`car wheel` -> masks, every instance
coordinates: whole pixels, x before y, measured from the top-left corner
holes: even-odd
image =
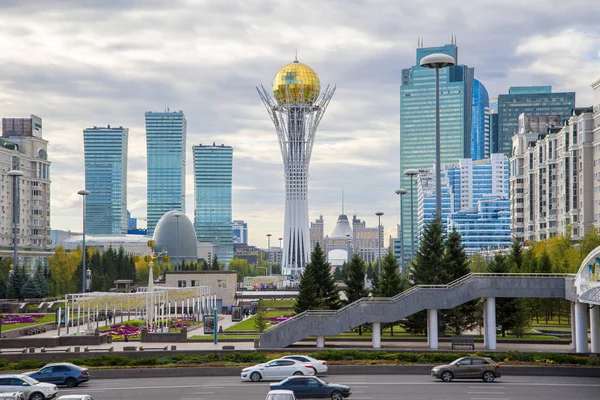
[[[292,374],[295,376],[304,375],[302,372],[298,371],[297,371]]]
[[[343,398],[343,394],[339,391],[333,391],[331,394],[331,400],[342,400]]]
[[[452,381],[454,377],[452,373],[453,372],[448,371],[444,371],[441,376],[441,379],[445,382],[450,382]]]
[[[77,381],[73,378],[67,378],[65,382],[65,385],[69,388],[71,388],[77,386]]]
[[[318,373],[316,369],[316,368],[313,367],[312,369],[313,369],[315,377]]]
[[[250,376],[251,381],[256,382],[260,381],[262,377],[261,378],[261,374],[257,372],[253,372]]]
[[[45,400],[45,396],[43,394],[39,392],[34,392],[36,393],[31,394],[29,398],[29,400]]]
[[[494,381],[495,379],[495,375],[494,373],[490,371],[485,371],[482,377],[482,378],[484,381],[490,383]]]

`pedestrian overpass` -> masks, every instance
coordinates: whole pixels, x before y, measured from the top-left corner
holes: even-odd
[[[484,337],[485,347],[490,350],[496,350],[496,321],[495,298],[552,298],[565,299],[571,302],[572,341],[576,352],[588,353],[587,314],[589,310],[591,324],[592,352],[600,354],[600,246],[588,255],[582,264],[577,275],[573,274],[501,274],[475,273],[469,274],[446,285],[418,285],[390,298],[365,297],[338,310],[326,311],[314,310],[306,311],[272,327],[260,336],[260,348],[283,348],[308,337],[317,336],[317,347],[324,347],[324,336],[335,336],[361,325],[369,323],[373,324],[373,348],[379,348],[381,344],[380,333],[381,323],[389,323],[398,321],[420,311],[427,310],[429,347],[433,349],[438,348],[437,325],[438,310],[450,309],[478,298],[484,298]]]

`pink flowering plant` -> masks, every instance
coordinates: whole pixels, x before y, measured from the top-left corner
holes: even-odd
[[[6,325],[23,324],[34,323],[45,316],[42,314],[5,314],[3,318],[3,324]]]
[[[286,321],[294,316],[293,314],[289,314],[287,315],[275,317],[266,318],[266,320],[270,322],[272,324],[278,324]]]

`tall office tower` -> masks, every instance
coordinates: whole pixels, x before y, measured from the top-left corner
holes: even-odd
[[[411,212],[410,201],[410,177],[403,174],[408,169],[420,169],[431,168],[435,161],[435,70],[419,66],[423,57],[435,53],[442,53],[452,56],[457,62],[456,66],[440,69],[440,116],[441,160],[442,164],[455,163],[462,158],[470,158],[471,152],[472,111],[474,76],[474,70],[464,65],[458,65],[458,48],[454,43],[438,47],[417,48],[415,66],[402,70],[402,78],[400,92],[400,158],[401,188],[409,190],[408,196],[406,196],[403,211],[404,230],[403,234],[405,254],[410,254],[405,250],[410,248],[410,216]],[[413,191],[416,196],[416,187],[413,182]],[[414,213],[416,220],[416,207]]]
[[[481,160],[461,159],[457,165],[446,166],[442,171],[442,219],[445,232],[449,229],[448,225],[454,214],[463,211],[467,211],[471,220],[473,214],[478,214],[478,210],[481,200],[492,199],[508,199],[509,191],[509,166],[508,159],[502,154],[492,154],[490,158]],[[426,226],[433,218],[435,211],[435,192],[434,175],[431,169],[421,171],[418,180],[418,238],[420,238]],[[486,210],[492,208],[492,203],[486,203]],[[498,218],[504,218],[506,214],[497,214]],[[510,231],[508,221],[504,231]],[[493,206],[502,205],[505,203],[498,203]],[[509,211],[507,202],[505,211]],[[510,233],[507,240],[510,242]],[[499,246],[498,242],[493,246]]]
[[[308,172],[311,154],[317,127],[335,91],[336,87],[321,89],[319,77],[312,68],[295,60],[295,61],[282,67],[274,77],[272,85],[273,96],[262,86],[257,89],[265,107],[276,128],[283,161],[286,193],[284,225],[284,261],[282,267],[282,274],[297,276],[301,274],[310,258],[310,247],[308,205]]]
[[[524,241],[540,241],[559,234],[564,234],[570,228],[573,240],[580,240],[593,226],[598,207],[594,205],[594,193],[597,187],[598,177],[594,163],[594,143],[593,108],[574,108],[571,116],[564,125],[560,125],[560,116],[519,116],[519,133],[512,137],[511,176],[510,180],[511,196],[511,227],[514,235]]]
[[[488,93],[485,87],[476,79],[474,79],[473,91],[472,114],[471,152],[471,160],[478,160],[490,157],[490,114]]]
[[[312,253],[318,242],[321,248],[324,248],[324,222],[323,215],[321,215],[315,221],[310,223],[310,248]]]
[[[85,187],[90,193],[85,202],[85,215],[86,233],[94,235],[109,235],[126,234],[128,226],[127,213],[127,171],[128,149],[128,129],[121,127],[114,128],[109,125],[105,127],[98,127],[88,128],[83,131],[85,164]]]
[[[215,251],[218,258],[226,269],[233,256],[232,221],[232,173],[233,151],[232,147],[223,145],[203,145],[193,146],[194,174],[195,200],[195,208],[194,225],[198,242],[211,242],[217,244]]]
[[[50,163],[48,159],[47,148],[48,142],[42,138],[42,119],[31,114],[30,118],[2,118],[2,135],[0,139],[0,183],[1,187],[0,196],[0,257],[13,257],[13,210],[16,211],[17,227],[17,246],[39,250],[51,246],[50,233]],[[45,259],[26,255],[22,251],[18,256],[18,264],[33,267],[40,261]],[[15,210],[13,200],[15,182],[17,187],[17,201],[20,205]],[[20,170],[24,175],[16,178],[7,174],[12,170]]]
[[[595,207],[594,212],[594,225],[598,231],[600,228],[600,79],[599,79],[592,83],[593,95],[593,118],[594,156],[593,171],[595,179],[594,182],[594,203]]]
[[[558,115],[563,119],[568,119],[571,115],[572,109],[575,108],[575,92],[568,92],[552,93],[552,86],[528,86],[526,87],[511,87],[508,94],[500,94],[498,97],[498,143],[491,147],[497,147],[498,151],[504,153],[507,157],[511,157],[512,136],[518,132],[518,119],[520,114],[524,113],[531,116],[540,115]]]
[[[152,236],[158,220],[167,212],[173,210],[178,210],[185,213],[186,209],[185,193],[186,189],[186,143],[187,123],[183,111],[172,112],[168,110],[164,112],[145,112],[147,154],[147,223],[148,235]]]
[[[489,98],[489,105],[490,113],[489,117],[490,135],[490,153],[499,153],[498,146],[499,142],[498,137],[498,98]]]
[[[243,244],[248,245],[248,227],[246,222],[242,220],[234,220],[232,223],[232,235],[234,244]]]

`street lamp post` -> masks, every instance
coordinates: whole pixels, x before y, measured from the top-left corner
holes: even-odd
[[[447,54],[435,53],[422,58],[420,64],[422,67],[435,69],[435,101],[436,105],[435,122],[435,143],[436,147],[435,166],[435,182],[436,204],[436,215],[439,219],[442,217],[441,196],[441,154],[440,123],[439,75],[439,69],[455,65],[455,59]]]
[[[271,268],[271,257],[270,240],[272,233],[271,235],[270,233],[266,235],[268,239],[268,267],[269,275],[273,274],[272,273]]]
[[[404,241],[403,228],[404,230],[403,223],[403,196],[408,193],[406,189],[399,189],[394,192],[399,195],[400,199],[400,222],[398,238],[400,239],[401,249],[401,258],[400,267],[401,271],[404,271]]]
[[[13,266],[16,272],[18,260],[18,242],[17,229],[19,218],[20,209],[18,187],[18,178],[24,175],[23,171],[17,170],[10,170],[7,174],[8,176],[12,176],[13,180]]]
[[[179,223],[179,219],[183,214],[178,212],[178,213],[173,214],[176,219],[176,250],[175,248],[176,254],[176,271],[179,271],[179,248],[178,235],[179,231],[178,227]]]
[[[381,271],[381,216],[385,213],[381,212],[375,212],[378,217],[378,272],[380,275]]]
[[[85,211],[86,205],[86,197],[91,193],[87,190],[83,189],[78,191],[77,194],[82,196],[83,202],[83,225],[82,254],[82,293],[86,293],[86,254],[85,233],[85,225],[86,209]]]
[[[419,174],[418,170],[414,169],[407,169],[404,173],[410,177],[410,198],[411,212],[410,210],[411,216],[411,262],[414,258],[414,218],[413,191],[413,177]]]
[[[348,234],[346,234],[347,242],[347,262],[349,263],[351,258],[351,254],[350,239],[350,235]]]
[[[280,248],[279,257],[279,273],[282,274],[283,274],[283,259],[282,246],[282,242],[283,238],[281,237],[278,238],[279,242],[279,250]]]

